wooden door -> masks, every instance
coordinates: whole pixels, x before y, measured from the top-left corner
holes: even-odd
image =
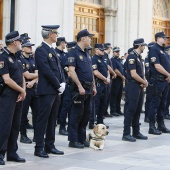
[[[0,0],[0,39],[2,39],[2,34],[3,20],[3,0]]]

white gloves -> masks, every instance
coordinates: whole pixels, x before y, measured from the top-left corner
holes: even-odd
[[[60,84],[60,88],[58,90],[60,95],[61,94],[64,92],[66,84],[63,82]]]

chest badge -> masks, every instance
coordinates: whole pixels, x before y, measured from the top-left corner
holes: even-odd
[[[79,57],[82,62],[83,60],[83,56],[80,55]]]
[[[29,69],[30,65],[29,67],[29,64],[26,64],[26,68]]]
[[[164,54],[165,53],[161,50],[160,49],[160,53]]]
[[[61,54],[57,53],[57,56],[60,57],[60,55]]]
[[[102,61],[98,60],[99,63],[102,63],[100,62]]]
[[[1,70],[4,66],[4,61],[0,61],[0,68]]]
[[[49,52],[49,57],[52,58],[52,54],[50,53]]]
[[[10,57],[8,57],[8,59],[10,63],[14,63],[13,59]]]

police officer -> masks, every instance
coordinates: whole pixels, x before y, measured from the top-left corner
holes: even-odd
[[[117,75],[118,76],[114,79],[112,81],[110,95],[110,111],[111,115],[116,116],[123,115],[123,112],[122,114],[120,104],[121,100],[123,87],[123,83],[125,80],[123,68],[123,66],[119,59],[120,49],[119,47],[114,47],[113,50],[113,57],[111,58],[113,69]]]
[[[106,91],[107,90],[106,94],[107,92],[106,96],[107,94],[106,105],[105,112],[104,116],[107,117],[114,117],[110,114],[109,114],[107,110],[108,110],[108,107],[110,103],[110,94],[112,79],[116,78],[116,74],[113,70],[112,67],[112,63],[109,57],[110,52],[111,54],[112,48],[110,43],[105,43],[104,46],[105,49],[103,58],[106,63],[107,63],[109,72],[110,72],[110,78],[111,76],[110,83],[105,87],[107,87]]]
[[[7,48],[6,49],[5,47],[3,52],[0,56],[0,81],[1,86],[0,99],[1,103],[0,110],[0,165],[4,165],[5,164],[4,159],[3,161],[6,151],[7,153],[7,161],[24,162],[25,162],[25,159],[18,157],[20,156],[16,153],[18,149],[17,140],[19,132],[21,114],[22,112],[22,102],[24,99],[26,95],[25,88],[25,84],[23,76],[23,70],[21,61],[16,57],[16,55],[17,51],[21,49],[21,39],[19,35],[18,31],[13,31],[6,35],[5,40]]]
[[[144,74],[142,61],[141,58],[141,54],[144,50],[146,45],[143,38],[138,39],[134,40],[133,46],[134,46],[133,54],[128,55],[127,60],[127,83],[126,87],[127,93],[126,98],[126,102],[125,106],[126,106],[124,117],[124,128],[122,140],[126,141],[135,142],[137,138],[138,139],[142,139],[144,140],[148,139],[148,138],[140,133],[140,127],[139,123],[141,108],[142,110],[143,94],[143,88],[147,87],[147,82],[144,78]],[[131,127],[132,125],[133,133],[132,131],[133,136],[131,136]]]
[[[72,105],[70,115],[69,127],[68,132],[69,147],[78,148],[80,148],[89,147],[89,143],[86,142],[86,129],[91,111],[92,96],[93,92],[95,96],[96,93],[95,84],[94,85],[93,74],[92,69],[91,58],[86,48],[90,45],[91,41],[91,37],[95,34],[91,34],[85,29],[80,31],[77,35],[77,44],[74,49],[70,50],[68,53],[68,60],[67,64],[69,68],[70,77],[71,77],[75,84],[75,86],[72,90]]]
[[[57,41],[57,37],[58,33],[57,30],[59,27],[59,25],[44,25],[43,24],[41,34],[42,32],[43,41],[41,45],[36,49],[35,54],[35,61],[37,66],[38,72],[38,79],[39,77],[37,88],[37,95],[39,95],[40,110],[39,113],[36,123],[35,130],[35,137],[36,143],[34,155],[40,157],[47,158],[49,157],[47,153],[58,154],[60,155],[65,153],[62,151],[60,151],[56,149],[54,144],[55,140],[55,129],[58,110],[60,102],[60,94],[62,94],[65,88],[64,77],[63,73],[58,56],[57,55],[54,48],[52,47],[52,43],[56,43]],[[44,142],[44,137],[45,133],[46,135],[45,141]],[[45,142],[45,147],[44,145]]]
[[[92,59],[92,65],[93,71],[95,78],[97,93],[95,97],[94,96],[95,102],[95,113],[97,116],[97,124],[104,124],[103,119],[104,114],[105,112],[105,108],[107,104],[106,101],[107,103],[107,89],[106,84],[109,84],[110,82],[110,72],[109,74],[107,63],[106,64],[103,58],[104,54],[105,47],[101,44],[95,44],[94,49],[95,47],[95,54]]]
[[[21,36],[23,40],[28,40],[29,41],[31,39],[28,35],[28,33],[24,33],[19,36]]]
[[[145,113],[144,122],[149,123],[149,120],[148,115],[151,97],[152,97],[151,92],[150,86],[147,86],[146,89],[146,94],[145,109]],[[148,82],[149,82],[150,77],[150,73],[149,64],[148,55],[147,55],[144,62],[145,68],[145,77]],[[150,48],[156,43],[152,42],[148,44],[148,50],[150,50]]]
[[[22,45],[22,55],[21,57],[23,61],[23,65],[27,72],[24,72],[24,76],[26,81],[26,92],[27,94],[25,99],[23,103],[22,115],[21,120],[20,133],[21,135],[20,142],[25,143],[32,143],[32,141],[28,138],[26,132],[26,128],[28,123],[27,114],[28,116],[29,106],[30,106],[32,111],[33,119],[33,124],[35,128],[35,126],[36,118],[38,114],[39,110],[39,100],[37,94],[36,95],[37,87],[38,73],[37,69],[35,65],[35,61],[31,54],[32,54],[32,46],[34,46],[35,45],[26,40],[23,40]]]
[[[167,53],[165,52],[164,47],[166,43],[168,36],[165,35],[164,32],[159,32],[155,34],[155,38],[156,44],[151,47],[149,51],[149,57],[148,55],[149,60],[150,74],[151,72],[150,78],[149,85],[150,83],[151,93],[152,97],[151,98],[149,110],[149,132],[150,134],[159,135],[163,132],[164,133],[170,133],[170,130],[166,128],[165,124],[164,123],[164,116],[166,100],[167,100],[168,82],[170,82],[170,66],[169,57]],[[158,127],[157,129],[155,126],[155,121],[157,121]]]

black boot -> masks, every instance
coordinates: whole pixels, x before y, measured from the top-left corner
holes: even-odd
[[[150,120],[149,123],[149,131],[148,132],[149,134],[160,135],[163,133],[157,129],[156,129],[155,125],[155,121],[154,120]]]
[[[23,143],[29,144],[33,142],[26,136],[28,135],[21,135],[20,142]]]
[[[165,123],[164,125],[164,120],[160,120],[162,121],[158,121],[158,130],[163,132],[164,133],[170,133],[170,130],[166,128]]]

